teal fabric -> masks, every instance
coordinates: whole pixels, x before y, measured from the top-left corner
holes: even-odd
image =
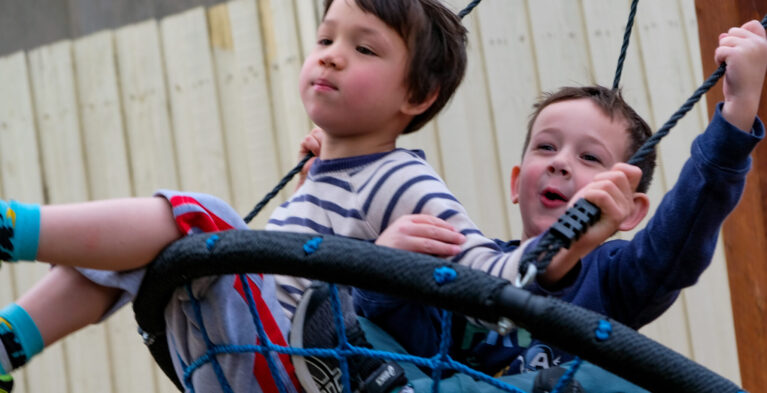
[[[34,261],[37,255],[40,227],[40,209],[39,205],[33,204],[24,204],[14,201],[10,201],[10,203],[0,200],[0,236],[5,237],[0,239],[0,259],[11,262],[21,260]]]
[[[650,393],[635,385],[588,362],[584,362],[574,376],[586,393]],[[484,382],[479,382],[463,374],[456,374],[441,381],[438,390],[443,393],[495,393],[503,391]],[[359,319],[367,339],[375,349],[397,353],[406,354],[405,350],[390,336],[380,328],[365,318],[360,317]],[[416,392],[425,393],[432,391],[432,378],[411,363],[400,363],[403,368]],[[536,373],[528,373],[501,377],[499,379],[525,392],[532,392],[533,384]],[[568,368],[572,366],[572,361],[561,366]]]
[[[16,336],[19,340],[26,356],[27,360],[31,358],[42,351],[43,347],[43,339],[34,321],[24,309],[15,303],[13,303],[0,310],[0,318],[4,319],[11,325]]]

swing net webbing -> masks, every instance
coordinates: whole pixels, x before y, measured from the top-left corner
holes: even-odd
[[[180,390],[193,391],[192,375],[203,366],[211,364],[223,392],[233,392],[216,357],[242,353],[257,353],[263,356],[271,372],[275,373],[274,354],[332,357],[340,361],[344,392],[351,392],[348,375],[348,360],[354,356],[365,356],[411,364],[432,370],[431,391],[437,392],[442,374],[448,371],[462,373],[503,391],[524,392],[519,388],[470,368],[452,359],[448,353],[453,312],[503,325],[511,321],[533,333],[538,338],[568,352],[579,355],[551,392],[562,392],[576,373],[584,359],[652,391],[709,392],[736,392],[743,391],[730,381],[623,325],[599,314],[556,299],[537,296],[517,287],[545,270],[554,255],[582,235],[599,217],[599,208],[581,199],[545,233],[535,248],[524,256],[520,264],[520,273],[525,279],[515,285],[501,279],[429,256],[380,247],[364,242],[338,237],[262,231],[234,231],[189,236],[172,244],[156,259],[148,270],[134,305],[140,332],[159,365]],[[334,348],[299,348],[274,344],[265,333],[251,289],[242,285],[258,338],[258,345],[229,345],[213,343],[207,334],[198,301],[191,292],[190,283],[197,278],[234,273],[242,282],[246,282],[245,273],[261,273],[291,275],[372,290],[443,308],[439,351],[431,357],[420,357],[353,346],[347,341],[336,286],[329,284],[338,345]],[[166,342],[164,310],[174,291],[184,286],[192,301],[196,321],[208,350],[185,369],[181,380],[176,376]],[[627,162],[634,164],[643,159],[724,73],[726,65],[722,64],[684,104]],[[612,88],[618,88],[638,2],[633,0]],[[244,219],[248,223],[287,183],[312,156],[308,154]],[[278,392],[291,391],[277,374],[273,374]],[[479,4],[481,0],[474,0],[458,14],[462,18]],[[767,26],[767,15],[761,24]]]

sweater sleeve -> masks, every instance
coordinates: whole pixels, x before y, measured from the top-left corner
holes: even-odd
[[[602,252],[596,258],[601,276],[600,281],[606,283],[607,312],[627,324],[637,328],[655,319],[671,305],[681,289],[693,285],[711,261],[722,222],[737,204],[742,193],[751,162],[749,154],[764,135],[764,126],[758,118],[749,134],[740,130],[722,118],[720,104],[706,131],[695,139],[691,148],[691,156],[682,168],[678,181],[664,197],[647,226],[621,247],[602,247],[595,252]]]

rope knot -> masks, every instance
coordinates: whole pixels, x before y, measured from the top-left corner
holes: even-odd
[[[433,276],[437,284],[440,285],[451,282],[455,280],[457,274],[455,270],[448,266],[442,266],[434,269]]]
[[[211,251],[214,247],[220,238],[219,235],[215,234],[206,239],[205,243],[208,250]]]
[[[303,249],[306,254],[306,255],[310,255],[318,250],[320,244],[322,243],[323,239],[322,237],[314,237],[306,242],[303,246]]]
[[[605,320],[599,320],[598,326],[595,331],[595,335],[598,341],[603,341],[608,340],[612,332],[612,326],[610,322]]]

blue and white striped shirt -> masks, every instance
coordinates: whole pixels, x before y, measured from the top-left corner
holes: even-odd
[[[311,169],[306,181],[289,200],[274,210],[265,229],[297,232],[339,235],[364,240],[373,241],[393,222],[401,216],[409,214],[427,214],[444,219],[467,237],[461,252],[451,260],[510,280],[516,278],[518,262],[510,253],[504,253],[493,240],[485,238],[468,216],[463,206],[448,189],[444,182],[424,158],[423,152],[399,149],[390,152],[328,160],[317,160]],[[301,278],[277,276],[278,298],[291,317],[308,282]]]

